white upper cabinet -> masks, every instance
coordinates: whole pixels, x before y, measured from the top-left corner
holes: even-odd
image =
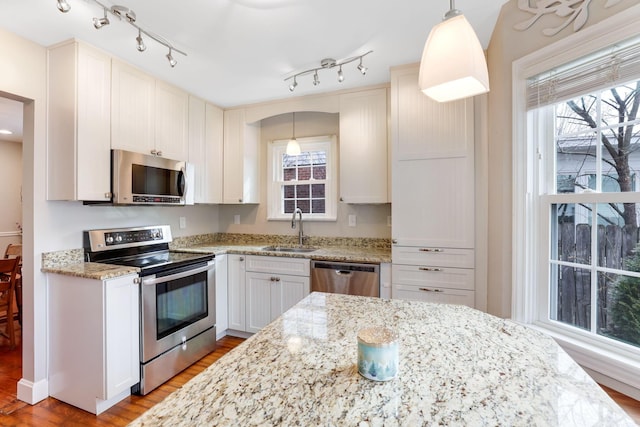
[[[69,200],[108,201],[110,197],[110,110],[111,88],[111,57],[82,43],[71,41],[49,48],[48,56],[49,83],[48,87],[47,196],[47,200]]]
[[[114,60],[112,70],[112,96],[111,147],[147,154],[157,155],[176,160],[187,160],[189,146],[188,135],[188,119],[189,97],[187,93],[152,77],[124,63]]]
[[[389,203],[388,188],[389,179],[388,168],[388,127],[387,88],[370,90],[340,95],[340,201],[348,203]]]
[[[222,203],[223,171],[223,111],[219,108],[191,95],[189,101],[189,162],[194,165],[195,173],[195,203],[202,204],[213,204]]]
[[[259,190],[260,178],[259,155],[260,123],[250,124],[245,123],[245,113],[243,109],[224,111],[224,157],[223,204],[246,204],[259,203],[260,194]]]
[[[418,67],[404,67],[392,70],[391,98],[392,102],[393,173],[392,236],[397,245],[473,249],[475,241],[475,198],[473,98],[446,103],[437,103],[422,93],[418,86]]]
[[[148,154],[155,149],[154,135],[155,131],[154,115],[155,105],[155,79],[147,74],[114,59],[112,69],[112,97],[111,148],[120,149]]]
[[[156,79],[155,90],[155,148],[156,152],[152,154],[171,159],[178,160],[187,160],[189,151],[188,140],[188,131],[189,97],[188,93],[175,87]]]

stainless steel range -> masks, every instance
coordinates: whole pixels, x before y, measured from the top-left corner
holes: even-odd
[[[132,388],[132,392],[144,395],[215,349],[216,341],[215,314],[215,266],[214,255],[179,252],[169,250],[169,244],[172,240],[170,225],[84,231],[84,248],[86,261],[140,267],[140,342],[141,382]]]

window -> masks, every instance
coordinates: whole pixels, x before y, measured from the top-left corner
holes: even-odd
[[[582,366],[640,390],[640,248],[639,244],[640,198],[637,173],[640,167],[640,40],[632,25],[626,24],[631,17],[623,15],[569,37],[514,62],[513,70],[514,112],[514,204],[514,253],[512,317],[516,320],[540,328],[555,338]]]
[[[336,144],[335,137],[327,136],[323,137],[299,138],[298,142],[301,147],[301,154],[296,156],[286,155],[287,140],[274,141],[269,144],[268,155],[269,163],[268,172],[269,176],[268,201],[268,219],[291,219],[296,207],[301,209],[306,219],[323,220],[336,220],[336,171],[335,158]]]

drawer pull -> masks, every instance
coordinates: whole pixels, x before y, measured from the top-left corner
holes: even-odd
[[[419,251],[422,252],[444,252],[444,250],[439,248],[419,248]]]
[[[419,267],[420,272],[421,271],[432,272],[440,272],[444,270],[440,268],[439,268]]]
[[[443,292],[443,290],[439,289],[422,288],[419,288],[420,291],[431,292]]]

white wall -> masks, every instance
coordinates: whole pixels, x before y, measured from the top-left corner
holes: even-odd
[[[268,141],[287,139],[292,137],[292,114],[288,113],[261,120],[260,175],[260,205],[228,205],[220,207],[220,231],[233,233],[272,234],[297,235],[297,230],[292,230],[290,221],[267,221],[267,147]],[[391,228],[387,224],[387,218],[391,213],[391,205],[352,205],[338,202],[337,221],[305,221],[304,228],[305,235],[312,236],[335,237],[360,237],[391,238]],[[339,113],[296,112],[296,138],[326,135],[339,135]],[[348,217],[351,213],[356,215],[356,227],[348,227]],[[234,217],[237,214],[241,216],[241,225],[234,224]]]
[[[0,161],[2,165],[0,169],[0,180],[3,184],[0,188],[0,199],[2,203],[0,206],[0,257],[8,244],[21,242],[20,229],[22,222],[22,144],[17,142],[3,141],[0,140]]]

